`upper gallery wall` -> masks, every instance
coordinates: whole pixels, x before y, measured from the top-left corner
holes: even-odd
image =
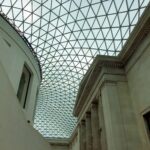
[[[76,124],[76,120],[73,116],[72,113],[75,102],[79,84],[90,65],[97,54],[104,55],[116,56],[118,55],[133,29],[149,2],[149,0],[81,0],[79,1],[73,0],[5,0],[0,0],[0,12],[7,16],[7,18],[27,39],[33,48],[40,62],[42,69],[42,75],[43,77],[39,94],[38,99],[34,123],[34,127],[45,137],[62,137],[69,138]]]

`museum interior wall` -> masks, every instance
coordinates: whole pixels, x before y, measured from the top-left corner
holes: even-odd
[[[130,60],[128,64],[125,68],[126,72],[127,72],[128,88],[130,92],[130,97],[132,102],[134,113],[137,123],[137,127],[139,132],[140,138],[142,141],[143,145],[145,145],[144,149],[149,149],[149,128],[147,132],[146,128],[145,115],[149,113],[150,111],[149,88],[150,90],[150,49],[150,34],[148,34],[146,38],[142,42],[139,46],[137,52],[134,56],[132,60]]]
[[[24,67],[26,67],[29,71],[31,75],[29,76],[31,76],[28,95],[25,109],[23,109],[26,117],[30,122],[32,125],[33,121],[33,119],[36,97],[36,93],[38,92],[39,84],[40,86],[41,77],[39,67],[35,59],[26,44],[15,30],[1,17],[0,20],[0,44],[1,48],[0,53],[0,61],[7,74],[10,81],[12,85],[14,92],[17,93],[19,88],[19,85],[21,77]]]

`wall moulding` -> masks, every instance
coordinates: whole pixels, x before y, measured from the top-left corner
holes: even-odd
[[[42,79],[42,72],[40,63],[37,57],[37,56],[33,50],[33,49],[26,38],[23,35],[15,26],[13,26],[6,16],[3,16],[5,15],[0,13],[0,30],[1,34],[5,34],[9,37],[6,41],[6,39],[2,39],[9,45],[9,47],[11,46],[8,39],[11,38],[11,40],[13,40],[14,44],[15,42],[17,46],[21,48],[19,49],[23,51],[23,52],[28,58],[33,65],[38,75],[40,80]]]

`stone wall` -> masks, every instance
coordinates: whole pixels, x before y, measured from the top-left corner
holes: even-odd
[[[41,79],[39,68],[39,67],[32,54],[30,51],[30,50],[16,31],[1,17],[0,18],[0,61],[4,68],[8,76],[9,80],[16,95],[17,95],[19,84],[23,69],[25,63],[28,67],[32,75],[30,82],[31,83],[29,87],[28,96],[27,98],[26,109],[23,110],[26,117],[26,120],[29,120],[32,125],[33,123],[34,111],[35,107],[37,91],[39,87]]]
[[[0,126],[0,149],[5,150],[49,150],[51,149],[49,143],[34,129],[31,125],[27,123],[24,113],[22,110],[22,108],[18,102],[18,100],[16,96],[15,91],[8,77],[8,75],[5,70],[2,64],[0,62],[0,119],[1,117]]]
[[[122,51],[119,56],[115,57],[103,56],[97,56],[88,71],[81,83],[80,89],[74,110],[74,114],[78,119],[79,137],[80,150],[146,150],[150,150],[149,132],[145,122],[144,115],[150,111],[150,100],[149,96],[150,86],[150,7],[148,7],[124,46]]]

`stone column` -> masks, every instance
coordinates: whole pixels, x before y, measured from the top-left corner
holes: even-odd
[[[103,105],[104,117],[106,132],[107,144],[108,150],[123,150],[127,149],[126,146],[128,146],[126,142],[125,143],[126,134],[124,133],[124,129],[122,113],[120,106],[121,106],[122,98],[123,93],[119,96],[120,91],[121,93],[122,87],[118,86],[122,84],[117,84],[117,82],[110,81],[106,81],[104,85],[101,90]],[[125,107],[126,105],[122,106]],[[128,100],[123,100],[126,101]],[[120,99],[121,97],[121,101]]]
[[[82,120],[80,124],[79,133],[80,131],[80,150],[86,150],[86,133],[85,120]]]
[[[92,113],[88,112],[86,114],[86,150],[92,150],[92,135],[91,122],[91,114]]]
[[[106,134],[106,132],[104,120],[104,116],[102,103],[102,99],[101,95],[99,95],[98,102],[98,111],[99,121],[100,135],[100,142],[101,146],[100,144],[102,150],[107,150]]]
[[[98,111],[98,105],[94,103],[92,103],[91,110],[91,118],[92,132],[92,150],[100,150],[101,149],[100,138],[99,124]]]

